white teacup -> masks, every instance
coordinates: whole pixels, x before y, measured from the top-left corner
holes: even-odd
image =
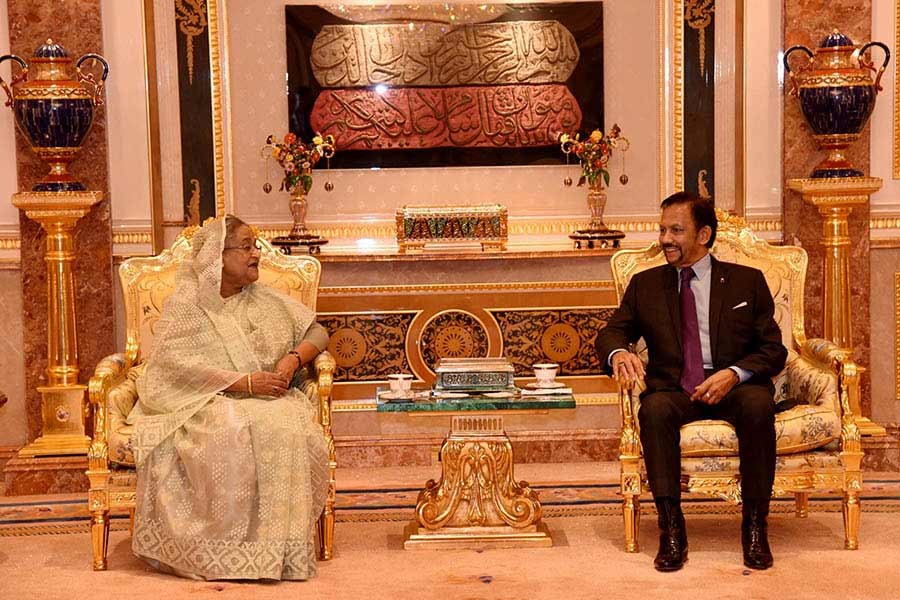
[[[413,378],[412,374],[401,373],[396,374],[389,374],[388,379],[391,391],[395,392],[410,391]]]
[[[537,385],[542,386],[553,384],[559,369],[559,365],[556,363],[535,363],[533,367]]]

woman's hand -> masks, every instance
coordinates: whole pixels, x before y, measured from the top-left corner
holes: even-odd
[[[249,380],[248,393],[255,396],[261,395],[265,396],[280,397],[284,395],[287,391],[290,379],[277,372],[268,372],[262,371],[249,374]]]
[[[278,361],[275,366],[275,372],[281,375],[289,382],[292,380],[296,371],[300,366],[300,359],[296,354],[288,353]]]

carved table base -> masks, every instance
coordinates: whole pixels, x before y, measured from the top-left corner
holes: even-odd
[[[429,480],[419,494],[416,507],[416,519],[406,527],[403,546],[407,549],[425,547],[456,548],[512,547],[531,546],[549,547],[553,544],[546,527],[540,520],[542,511],[538,496],[525,481],[514,481],[512,445],[504,430],[501,416],[475,415],[453,417],[451,431],[440,451],[442,473],[440,481]]]

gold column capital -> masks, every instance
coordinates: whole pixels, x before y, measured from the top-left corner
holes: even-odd
[[[849,177],[847,178],[813,178],[791,179],[787,180],[788,187],[801,193],[803,200],[817,207],[820,211],[835,208],[851,208],[858,205],[865,205],[869,200],[869,196],[880,189],[883,184],[882,178],[872,177]]]
[[[27,191],[13,194],[11,201],[14,206],[24,211],[27,217],[38,222],[43,226],[64,222],[72,225],[90,211],[92,207],[103,199],[103,191],[47,192]]]

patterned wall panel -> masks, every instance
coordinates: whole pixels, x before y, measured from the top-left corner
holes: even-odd
[[[335,358],[337,365],[335,381],[383,381],[387,373],[407,372],[411,370],[405,350],[405,342],[409,327],[417,313],[416,311],[355,314],[337,314],[319,313],[318,320],[329,332],[331,336],[329,350]]]
[[[594,340],[598,332],[606,323],[614,309],[610,307],[598,308],[570,309],[497,310],[487,309],[499,324],[506,355],[514,366],[517,377],[531,374],[531,365],[540,362],[555,362],[560,364],[560,375],[597,375],[602,369],[600,360],[594,348]]]
[[[593,349],[594,338],[611,314],[617,299],[611,281],[562,281],[558,282],[515,282],[322,287],[318,297],[319,320],[329,331],[331,338],[329,348],[338,363],[334,396],[336,400],[368,400],[374,397],[377,388],[386,386],[388,374],[402,372],[413,374],[417,386],[431,386],[435,379],[434,370],[441,357],[508,357],[514,365],[517,376],[528,381],[532,376],[531,364],[549,361],[560,363],[562,379],[581,394],[614,392],[614,385],[601,374],[600,361]],[[483,269],[484,265],[476,264],[473,269]]]
[[[450,310],[439,313],[431,318],[423,328],[419,346],[422,358],[428,368],[434,372],[441,358],[479,358],[489,356],[490,346],[486,327],[476,316],[466,311]]]

